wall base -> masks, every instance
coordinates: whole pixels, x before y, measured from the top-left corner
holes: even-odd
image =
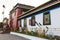
[[[19,33],[14,32],[10,32],[10,34],[16,35],[19,36],[32,40],[49,40],[47,39],[41,38],[32,36]]]

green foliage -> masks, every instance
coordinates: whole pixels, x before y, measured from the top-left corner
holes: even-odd
[[[38,36],[36,32],[30,31],[32,32],[30,32],[32,36]]]

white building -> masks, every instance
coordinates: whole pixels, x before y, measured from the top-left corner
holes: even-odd
[[[48,34],[56,35],[60,36],[60,1],[51,1],[47,3],[37,7],[37,8],[32,9],[26,12],[24,13],[26,14],[24,14],[19,17],[18,16],[18,21],[20,21],[20,25],[19,23],[20,27],[27,27],[28,31],[30,32],[31,31],[36,32],[38,29],[41,34],[41,29],[43,32],[44,28],[46,32],[47,28],[48,28],[48,31],[45,33]]]

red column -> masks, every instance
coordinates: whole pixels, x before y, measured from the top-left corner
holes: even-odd
[[[18,25],[18,21],[17,17],[22,14],[22,12],[20,8],[17,8],[15,14],[16,12],[15,21],[15,27],[18,28],[19,28]]]

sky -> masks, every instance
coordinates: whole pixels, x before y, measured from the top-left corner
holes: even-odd
[[[19,3],[32,6],[36,7],[45,3],[51,0],[0,0],[0,22],[2,22],[3,18],[3,14],[2,16],[3,9],[4,11],[4,17],[10,18],[9,17],[9,13],[16,4]],[[5,5],[5,9],[4,10],[2,6]]]

